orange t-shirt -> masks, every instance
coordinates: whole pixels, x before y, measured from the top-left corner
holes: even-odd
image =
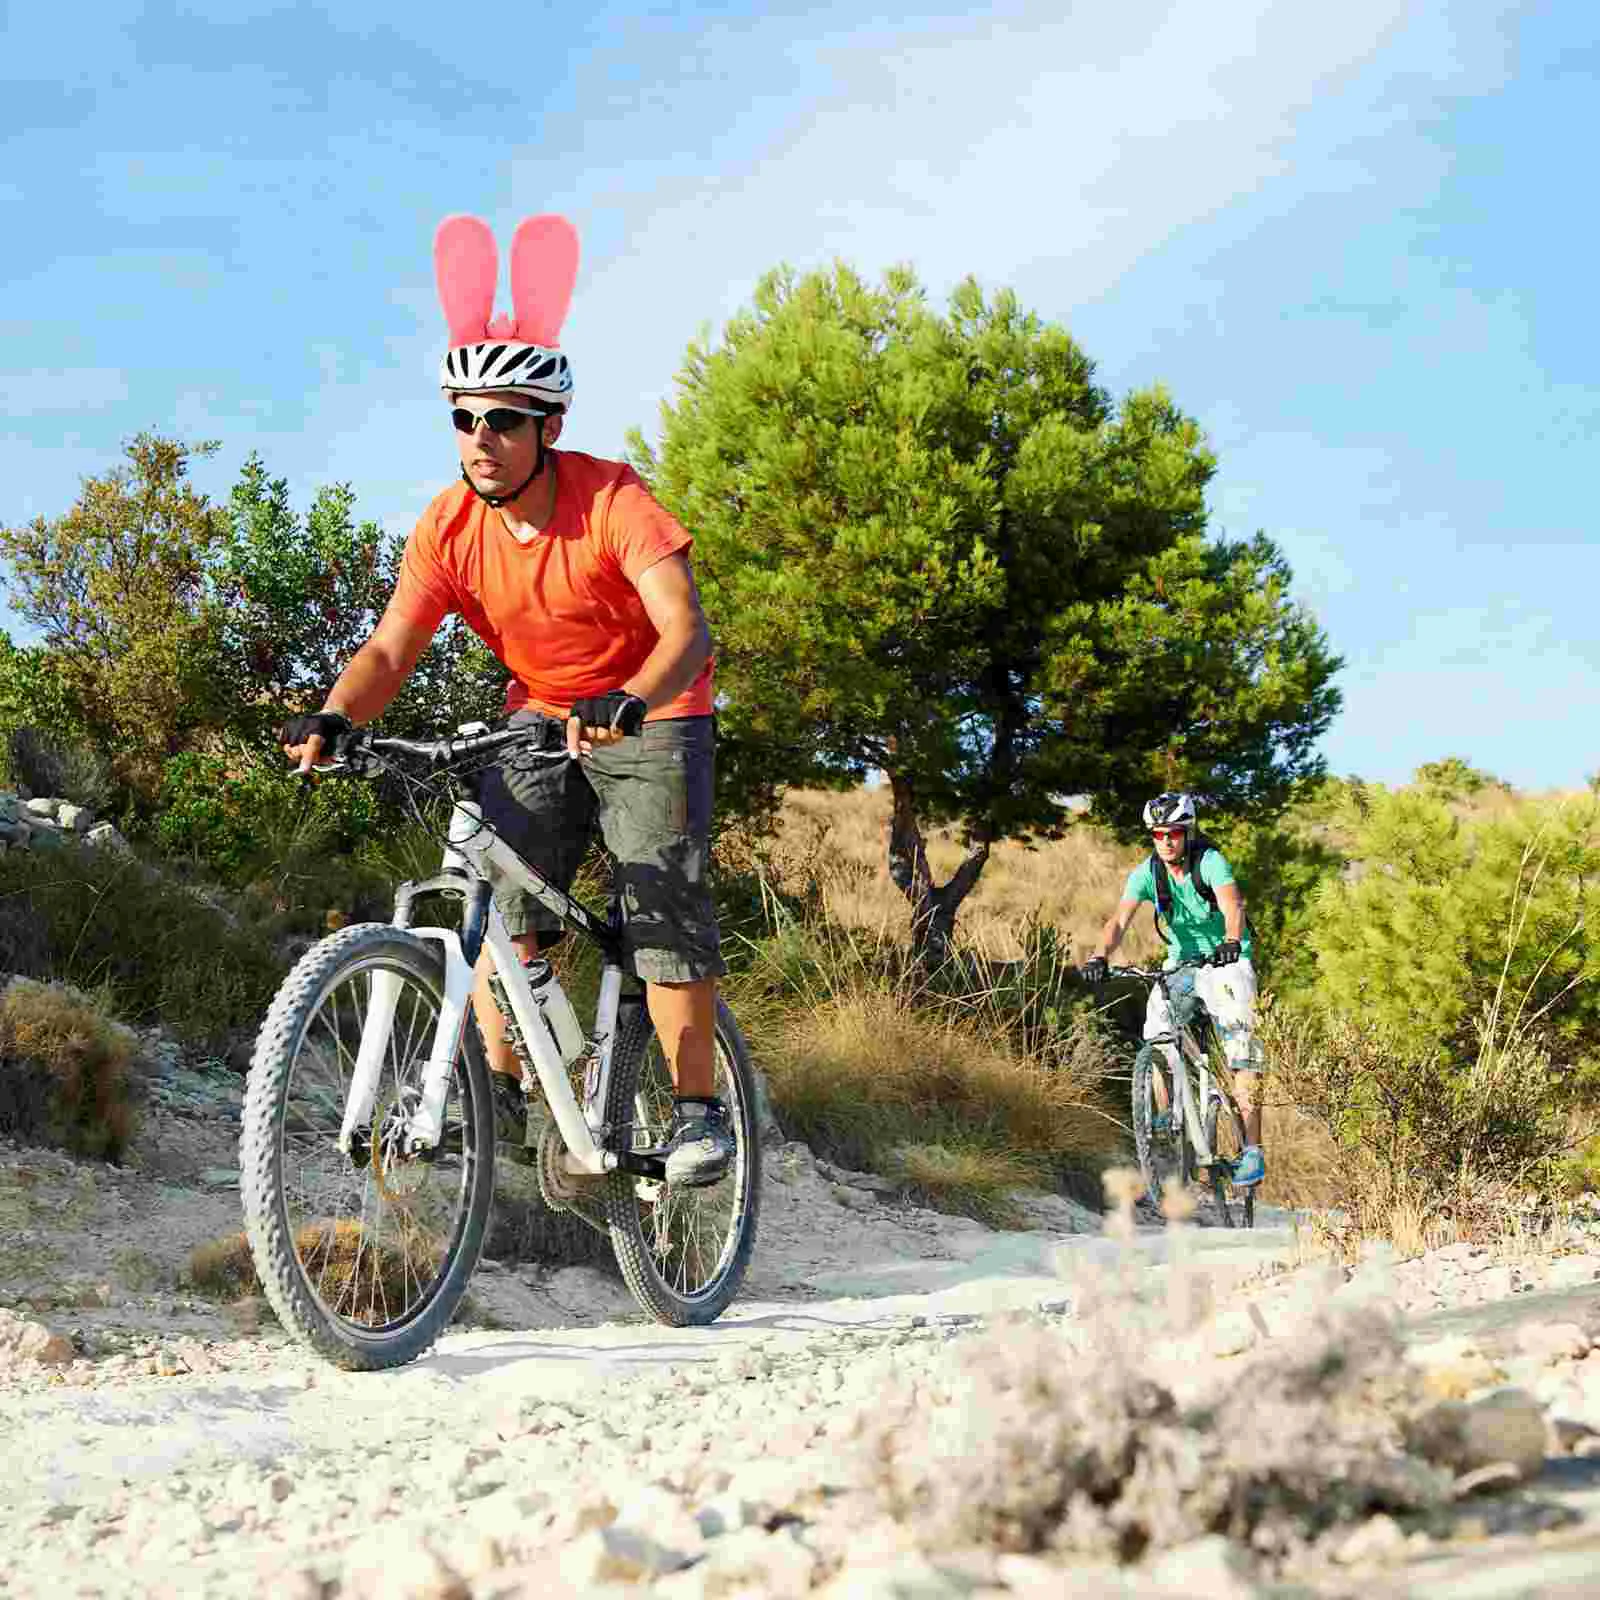
[[[462,481],[443,492],[430,503],[407,542],[393,604],[406,619],[432,629],[450,612],[458,612],[513,675],[507,689],[506,710],[527,706],[564,716],[577,699],[618,688],[642,665],[659,639],[634,584],[644,571],[668,555],[689,549],[692,536],[653,498],[630,466],[576,452],[556,451],[557,489],[553,520],[527,544],[521,544],[495,512]],[[673,701],[650,712],[651,719],[707,714],[712,711],[712,669],[709,661],[693,683]]]

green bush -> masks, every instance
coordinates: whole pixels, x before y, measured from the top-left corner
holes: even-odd
[[[230,884],[239,885],[321,857],[349,851],[373,829],[381,810],[374,786],[355,782],[320,782],[307,791],[299,777],[283,765],[241,749],[229,756],[185,752],[164,763],[154,838],[168,854],[194,858]]]
[[[1263,987],[1282,993],[1306,990],[1315,982],[1316,959],[1308,934],[1321,886],[1335,879],[1346,861],[1333,821],[1345,786],[1329,779],[1312,795],[1280,819],[1271,823],[1223,822],[1206,829],[1222,849],[1244,894],[1254,943],[1254,964]]]
[[[75,763],[87,758],[98,775],[95,753],[87,751],[88,739],[78,703],[60,669],[57,658],[42,646],[17,646],[0,630],[0,779],[33,795],[59,796],[99,808],[97,794],[69,792],[79,774]],[[64,779],[58,758],[66,754],[69,774]]]
[[[0,854],[0,970],[109,991],[119,1015],[141,1023],[160,1021],[193,1046],[221,1055],[242,1031],[253,1032],[284,970],[270,928],[255,924],[208,897],[204,885],[188,885],[138,860],[82,848],[47,853],[13,850]]]
[[[1307,1008],[1290,1012],[1268,1007],[1260,1025],[1277,1093],[1333,1138],[1332,1204],[1344,1213],[1354,1237],[1410,1238],[1421,1244],[1449,1237],[1480,1237],[1498,1232],[1508,1212],[1524,1194],[1550,1195],[1562,1188],[1575,1148],[1593,1128],[1577,1107],[1573,1082],[1554,1065],[1533,1029],[1514,1023],[1492,1007],[1471,1021],[1476,1050],[1467,1062],[1452,1061],[1441,1049],[1415,1051],[1401,1044],[1378,1020]]]
[[[1327,881],[1317,890],[1307,938],[1315,956],[1317,997],[1338,1015],[1371,1020],[1413,1058],[1437,1051],[1459,1067],[1478,1054],[1477,1021],[1491,1005],[1509,1007],[1508,1017],[1529,1023],[1535,1018],[1561,1060],[1576,1063],[1600,1046],[1600,992],[1590,981],[1600,964],[1586,932],[1587,887],[1600,869],[1600,805],[1593,796],[1556,802],[1529,800],[1498,816],[1463,821],[1427,791],[1367,792],[1352,823],[1349,876]]]
[[[65,799],[100,814],[114,804],[117,790],[109,759],[87,745],[54,738],[29,725],[12,728],[7,743],[7,764],[12,780],[26,795]]]
[[[134,1111],[129,1093],[128,1070],[136,1042],[130,1030],[113,1019],[102,1004],[73,987],[13,977],[0,992],[0,1132],[21,1139],[42,1139],[73,1151],[117,1161],[133,1129]]]
[[[1473,767],[1460,757],[1453,756],[1420,765],[1414,774],[1415,786],[1446,800],[1465,799],[1492,788],[1509,792],[1507,785],[1490,773]]]

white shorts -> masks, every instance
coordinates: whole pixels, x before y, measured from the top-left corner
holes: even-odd
[[[1251,960],[1243,959],[1225,967],[1204,967],[1192,970],[1196,991],[1217,1028],[1228,1063],[1233,1070],[1262,1070],[1261,1050],[1252,1033],[1258,983]],[[1143,1033],[1147,1040],[1172,1031],[1170,1011],[1161,989],[1153,985],[1150,991]]]

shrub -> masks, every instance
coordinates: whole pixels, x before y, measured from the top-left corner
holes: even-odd
[[[280,764],[240,748],[228,756],[190,752],[168,759],[163,768],[155,839],[169,854],[190,856],[234,886],[351,849],[370,831],[380,811],[374,786],[363,783],[325,782],[307,791],[298,776]]]
[[[70,986],[13,977],[0,994],[0,1132],[24,1139],[41,1139],[79,1153],[118,1161],[132,1131],[135,1114],[129,1094],[128,1071],[136,1043],[130,1030],[111,1018],[103,1004]]]
[[[200,1244],[191,1252],[184,1276],[185,1283],[197,1292],[218,1300],[231,1301],[260,1293],[260,1286],[247,1236],[242,1231]]]
[[[1528,1192],[1549,1192],[1557,1186],[1562,1163],[1587,1130],[1581,1120],[1575,1128],[1563,1082],[1533,1030],[1509,1025],[1492,1010],[1474,1021],[1479,1052],[1464,1069],[1438,1048],[1417,1055],[1397,1042],[1380,1021],[1325,1012],[1266,1009],[1259,1025],[1277,1091],[1331,1138],[1330,1202],[1345,1214],[1345,1228],[1352,1238],[1380,1237],[1419,1248],[1451,1238],[1483,1237],[1498,1231],[1509,1208]]]
[[[315,1259],[319,1294],[331,1305],[373,1304],[407,1305],[416,1292],[415,1268],[403,1253],[369,1236],[360,1221],[343,1218],[337,1222],[322,1220],[305,1223],[296,1232],[296,1250],[302,1260]],[[185,1276],[196,1291],[223,1300],[234,1300],[262,1292],[246,1234],[239,1232],[202,1244],[191,1253]]]
[[[66,799],[99,814],[113,804],[117,790],[108,759],[86,745],[53,738],[33,727],[24,725],[12,729],[7,746],[7,759],[12,780],[26,795]]]
[[[190,1045],[221,1055],[240,1030],[254,1031],[283,973],[283,963],[263,933],[176,879],[153,870],[136,858],[78,849],[47,853],[13,850],[0,855],[0,969],[110,992],[119,1015],[137,1023],[162,1022]]]
[[[1420,1059],[1436,1048],[1458,1067],[1477,1057],[1477,1020],[1505,994],[1524,1017],[1540,1017],[1566,1059],[1574,1062],[1600,1045],[1600,991],[1588,982],[1598,965],[1586,933],[1587,886],[1600,870],[1600,803],[1591,795],[1578,800],[1526,801],[1503,815],[1463,822],[1441,800],[1424,793],[1368,794],[1353,830],[1350,878],[1328,882],[1319,890],[1309,933],[1319,997],[1335,1012],[1376,1021],[1402,1052]]]
[[[1131,1562],[1217,1533],[1268,1561],[1302,1553],[1320,1534],[1380,1511],[1417,1511],[1449,1504],[1453,1475],[1399,1445],[1396,1419],[1422,1411],[1421,1378],[1405,1363],[1399,1330],[1372,1307],[1334,1313],[1249,1360],[1202,1376],[1200,1392],[1184,1403],[1172,1387],[1171,1357],[1153,1353],[1167,1326],[1145,1306],[1130,1303],[1085,1275],[1098,1300],[1086,1350],[1052,1328],[1021,1323],[967,1344],[912,1383],[890,1379],[859,1430],[863,1467],[884,1511],[923,1548],[934,1552],[978,1547]],[[1252,1592],[1254,1585],[1230,1579],[1235,1592]],[[1123,1592],[1114,1579],[1093,1592]],[[1068,1582],[1050,1592],[1076,1592]]]
[[[1460,757],[1453,756],[1423,764],[1416,769],[1414,776],[1416,786],[1446,800],[1469,798],[1489,788],[1505,790],[1508,786],[1488,772],[1473,767]]]
[[[1302,805],[1274,823],[1223,822],[1208,829],[1225,854],[1246,901],[1254,948],[1254,963],[1261,983],[1281,992],[1308,988],[1315,980],[1315,954],[1307,935],[1322,885],[1335,880],[1345,860],[1329,825],[1332,798],[1343,787],[1330,780]]]
[[[60,656],[44,646],[17,646],[0,630],[0,766],[8,770],[2,774],[13,785],[25,788],[32,794],[66,794],[50,773],[36,774],[28,768],[29,749],[14,742],[19,731],[26,730],[49,743],[77,747],[86,743],[86,727],[78,701],[62,671]]]

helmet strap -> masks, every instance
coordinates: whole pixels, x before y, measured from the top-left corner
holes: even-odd
[[[462,479],[477,496],[492,508],[498,508],[516,499],[540,477],[546,465],[546,450],[543,437],[543,416],[536,434],[536,459],[531,473],[515,490],[503,495],[493,496],[485,493],[474,483],[464,465],[461,470]]]

